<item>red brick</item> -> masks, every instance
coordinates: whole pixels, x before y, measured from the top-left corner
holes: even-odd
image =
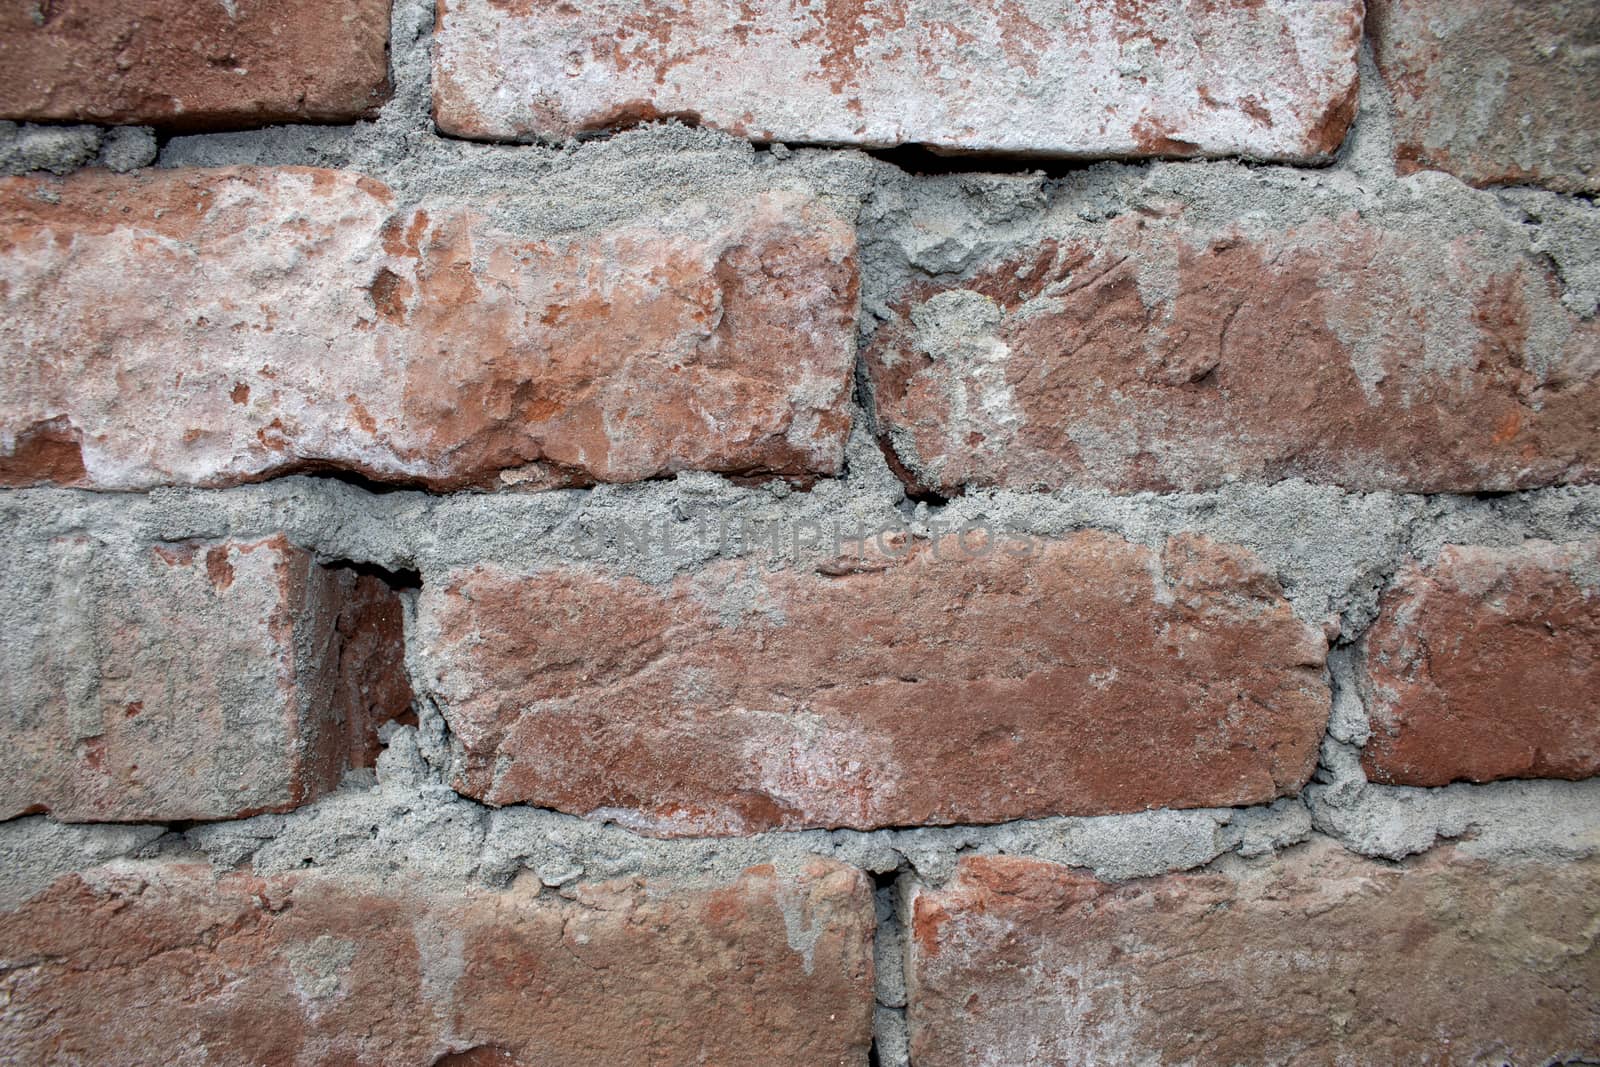
[[[0,11],[0,119],[144,124],[183,129],[246,127],[282,122],[345,122],[373,114],[389,93],[387,62],[390,0],[237,0],[179,3],[168,0],[46,0],[6,4]]]
[[[1600,8],[1590,0],[1369,0],[1369,25],[1377,63],[1393,102],[1398,166],[1402,174],[1428,168],[1448,171],[1475,185],[1538,184],[1566,192],[1600,192]]]
[[[1338,148],[1354,115],[1362,6],[1359,0],[1270,0],[1247,4],[1133,4],[1100,0],[1028,10],[1017,3],[885,0],[819,5],[800,0],[753,4],[725,0],[640,6],[628,0],[573,5],[511,0],[444,0],[435,45],[435,117],[446,133],[478,138],[567,137],[670,116],[760,140],[883,146],[917,143],[956,150],[1076,156],[1183,156],[1233,154],[1298,161],[1325,159]]]
[[[908,989],[912,1060],[919,1067],[1109,1063],[1569,1063],[1600,1055],[1600,951],[1593,932],[1600,919],[1600,862],[1512,865],[1469,860],[1444,847],[1404,866],[1356,858],[1321,838],[1266,863],[1234,874],[1196,872],[1112,885],[1065,867],[1019,857],[983,856],[963,859],[952,882],[913,894]]]
[[[1176,208],[1165,215],[1123,214],[1095,237],[1046,240],[957,280],[914,281],[895,297],[867,352],[879,419],[914,482],[949,494],[966,485],[1102,487],[1120,491],[1209,488],[1237,479],[1268,482],[1294,477],[1361,490],[1478,491],[1595,481],[1600,471],[1600,323],[1576,319],[1557,302],[1553,277],[1527,259],[1508,259],[1486,238],[1433,239],[1365,222],[1353,213],[1266,232],[1194,221]]]
[[[437,489],[514,484],[530,487],[642,480],[689,468],[802,478],[839,471],[848,426],[856,305],[853,231],[816,201],[796,193],[761,193],[730,203],[687,203],[670,217],[544,240],[519,239],[493,226],[478,208],[396,207],[387,188],[358,174],[298,168],[152,171],[125,177],[87,171],[63,180],[16,179],[0,184],[0,344],[18,355],[0,371],[0,484],[54,482],[121,489],[167,484],[227,485],[295,471],[335,469]]]
[[[383,582],[347,569],[328,569],[283,539],[166,544],[119,550],[78,537],[60,539],[42,550],[9,549],[5,590],[11,607],[36,622],[13,633],[5,656],[7,712],[0,740],[0,818],[45,811],[67,821],[156,821],[227,818],[294,807],[335,787],[346,768],[372,763],[379,724],[408,712],[411,694],[404,668],[400,603]]]
[[[484,564],[423,585],[417,643],[431,691],[464,755],[456,788],[497,805],[521,802],[614,820],[659,835],[744,833],[777,828],[983,823],[1040,816],[1257,803],[1296,791],[1312,772],[1328,711],[1323,635],[1295,618],[1275,582],[1248,551],[1184,535],[1157,552],[1103,533],[1086,532],[1012,556],[1025,542],[1006,537],[986,558],[962,558],[947,538],[937,559],[927,541],[898,562],[874,555],[860,565],[774,571],[745,561],[725,560],[661,586],[580,568],[522,577]]]
[[[1560,545],[1533,541],[1509,550],[1447,545],[1434,566],[1408,565],[1381,599],[1379,616],[1363,641],[1368,710],[1373,732],[1362,757],[1369,778],[1388,784],[1435,786],[1455,781],[1545,777],[1579,779],[1600,774],[1600,541]]]
[[[0,920],[5,972],[0,982],[0,1057],[11,1063],[215,1063],[379,1066],[579,1064],[865,1065],[870,1041],[873,912],[870,882],[859,871],[816,860],[796,875],[759,867],[727,880],[688,883],[638,879],[580,886],[576,900],[564,900],[520,882],[509,890],[439,889],[310,873],[262,878],[242,872],[215,878],[203,865],[125,862],[65,877]]]

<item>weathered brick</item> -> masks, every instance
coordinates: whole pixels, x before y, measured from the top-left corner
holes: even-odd
[[[334,788],[348,767],[370,765],[377,749],[376,728],[408,712],[411,694],[404,668],[400,602],[381,580],[342,568],[325,568],[283,539],[116,546],[73,535],[42,545],[7,545],[0,577],[7,604],[32,622],[12,629],[0,654],[5,719],[0,724],[0,819],[42,810],[67,821],[216,819],[290,808]]]
[[[385,187],[363,176],[309,168],[152,171],[125,177],[87,171],[63,180],[13,179],[0,190],[0,484],[53,482],[122,489],[174,483],[216,486],[304,470],[335,469],[438,489],[510,484],[527,487],[639,480],[688,469],[804,477],[838,471],[847,432],[856,300],[853,231],[818,202],[798,193],[768,192],[726,203],[689,199],[668,216],[543,240],[514,238],[487,219],[491,205],[397,208]]]
[[[1113,886],[1066,867],[1018,857],[985,856],[963,859],[950,884],[914,891],[908,975],[912,1060],[919,1067],[1003,1064],[1166,1063],[1549,1063],[1582,1061],[1600,1054],[1600,950],[1593,933],[1600,916],[1600,862],[1503,864],[1471,860],[1444,847],[1403,866],[1360,859],[1318,838],[1266,864],[1233,873],[1184,873]]]
[[[880,424],[912,481],[949,494],[967,485],[1104,487],[1116,490],[1202,489],[1239,479],[1268,482],[1294,477],[1361,490],[1466,491],[1515,489],[1600,478],[1600,322],[1578,319],[1559,304],[1552,277],[1529,257],[1509,257],[1490,235],[1401,232],[1350,214],[1315,215],[1292,227],[1215,221],[1168,204],[1165,210],[1128,212],[1084,234],[1048,238],[959,278],[913,281],[896,295],[867,352]]]
[[[898,558],[847,556],[816,569],[769,570],[744,560],[721,561],[662,586],[578,567],[526,577],[483,564],[423,582],[416,644],[429,689],[463,754],[456,787],[493,804],[522,802],[609,819],[659,835],[744,833],[775,828],[917,825],[1262,802],[1299,789],[1312,772],[1329,705],[1322,633],[1296,619],[1271,575],[1244,549],[1184,534],[1157,552],[1103,533],[1085,532],[1055,543],[999,538],[988,556],[965,559],[948,538],[937,558],[927,541]]]
[[[173,3],[168,0],[51,0],[0,7],[0,119],[142,124],[187,129],[246,127],[281,122],[349,121],[372,114],[388,95],[389,0],[233,0],[204,3]]]
[[[1475,185],[1538,184],[1566,192],[1600,192],[1600,7],[1586,0],[1369,0],[1369,25],[1378,66],[1392,98],[1399,170],[1405,174],[1428,168],[1448,171]]]
[[[1327,158],[1340,144],[1354,115],[1362,6],[1359,0],[1270,0],[1249,4],[1127,4],[1098,0],[1067,5],[878,0],[821,6],[798,0],[753,5],[732,0],[640,6],[627,0],[576,5],[494,0],[443,1],[435,47],[435,117],[443,131],[475,138],[565,137],[671,116],[759,140],[886,146],[916,143],[951,149],[1073,156],[1185,156],[1231,154],[1299,161]]]
[[[217,878],[203,865],[121,862],[63,878],[1,919],[0,1057],[11,1063],[414,1065],[692,1064],[865,1065],[870,1041],[873,912],[870,882],[859,871],[821,860],[792,875],[757,867],[724,881],[677,882],[636,879],[578,886],[575,900],[564,900],[522,881],[505,891],[421,888],[400,879],[380,883],[313,873],[267,877],[235,872]]]
[[[1381,600],[1379,617],[1363,640],[1366,700],[1372,730],[1362,764],[1373,781],[1433,787],[1458,780],[1546,777],[1578,779],[1600,774],[1600,541],[1561,545],[1532,541],[1512,549],[1446,546],[1433,566],[1410,565],[1401,572]]]

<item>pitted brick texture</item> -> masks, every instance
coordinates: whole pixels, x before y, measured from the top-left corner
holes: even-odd
[[[385,186],[357,174],[301,168],[157,170],[128,178],[88,171],[63,180],[15,179],[0,184],[0,348],[0,484],[60,483],[122,489],[168,484],[227,485],[295,471],[335,469],[437,489],[515,485],[527,488],[643,480],[690,468],[805,479],[838,472],[847,432],[856,300],[853,232],[819,202],[799,193],[769,192],[727,203],[686,198],[673,215],[560,239],[522,240],[492,226],[480,206],[398,208]]]
[[[779,828],[936,824],[1262,802],[1296,791],[1310,776],[1328,711],[1323,635],[1295,618],[1276,583],[1250,552],[1185,535],[1155,552],[1110,535],[1086,532],[1060,542],[997,541],[986,558],[962,558],[948,540],[939,559],[925,541],[896,561],[870,551],[807,573],[723,561],[661,587],[578,569],[524,577],[484,564],[424,582],[417,636],[426,683],[464,753],[457,788],[495,804],[526,803],[610,819],[660,835],[732,834]]]
[[[13,1063],[297,1064],[402,1067],[461,1064],[508,1067],[595,1062],[642,1067],[661,1063],[865,1067],[870,1039],[873,911],[870,882],[855,869],[820,860],[795,873],[756,868],[730,879],[689,882],[631,879],[575,886],[575,900],[540,894],[537,882],[498,892],[300,874],[258,878],[246,871],[217,876],[206,865],[122,862],[65,877],[0,920],[7,970],[0,1016],[0,1058]]]
[[[1600,7],[1577,0],[596,0],[16,0],[0,17],[0,178],[0,956],[0,1063],[413,1067],[1600,1063],[1600,210],[1596,180]]]
[[[1445,170],[1474,185],[1533,184],[1567,192],[1600,193],[1600,7],[1586,0],[1370,0],[1368,26],[1379,68],[1393,102],[1399,171],[1406,174],[1425,169]]]
[[[756,4],[719,0],[641,5],[625,0],[580,4],[444,0],[435,51],[435,115],[445,132],[477,138],[567,137],[670,116],[764,141],[886,146],[915,143],[957,150],[1076,156],[1184,156],[1234,154],[1303,161],[1326,158],[1338,148],[1354,115],[1362,5],[1358,0],[1269,0],[1259,3],[990,2],[879,0],[821,5],[795,0]]]
[[[345,122],[374,113],[389,95],[387,68],[390,0],[236,0],[174,3],[169,0],[40,0],[6,4],[0,11],[0,119],[139,124],[185,129],[242,128],[280,122]]]
[[[1262,865],[1234,873],[1178,874],[1113,886],[1066,867],[1019,857],[987,856],[964,859],[951,883],[912,894],[908,991],[912,1060],[918,1067],[1121,1062],[1180,1063],[1543,1063],[1579,1061],[1600,1055],[1600,952],[1593,933],[1600,914],[1600,863],[1485,863],[1454,855],[1447,847],[1401,867],[1358,858],[1319,840]]]
[[[78,535],[43,545],[12,544],[0,562],[0,585],[9,604],[26,605],[36,625],[12,632],[1,655],[5,718],[0,724],[0,818],[41,811],[66,821],[144,821],[230,818],[294,807],[334,788],[347,768],[370,765],[378,747],[377,727],[408,712],[411,693],[404,671],[400,604],[379,579],[323,566],[283,539],[113,546]]]
[[[1451,238],[1392,233],[1349,212],[1279,229],[1194,222],[1175,204],[1163,214],[1120,214],[1093,238],[1046,239],[956,279],[911,281],[895,298],[867,353],[880,422],[914,483],[947,493],[969,484],[1039,489],[1072,486],[1128,491],[1210,488],[1237,480],[1269,482],[1295,477],[1357,490],[1482,491],[1593,481],[1600,475],[1600,327],[1563,309],[1552,276],[1529,260],[1505,258],[1484,235]]]
[[[1387,784],[1435,786],[1459,780],[1547,777],[1578,779],[1600,774],[1600,541],[1558,545],[1534,541],[1513,549],[1447,546],[1433,566],[1407,566],[1383,596],[1380,616],[1363,640],[1368,712],[1373,732],[1362,756],[1370,779]]]

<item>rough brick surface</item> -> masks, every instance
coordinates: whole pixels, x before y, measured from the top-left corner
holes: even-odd
[[[11,631],[0,654],[5,719],[0,725],[0,818],[45,810],[61,820],[181,820],[226,818],[292,807],[334,788],[347,767],[369,765],[377,749],[376,728],[409,710],[399,600],[379,579],[323,566],[282,539],[120,547],[67,536],[47,545],[8,545],[0,572],[5,599],[36,622]]]
[[[1399,170],[1405,174],[1424,168],[1446,170],[1473,184],[1538,184],[1566,192],[1600,192],[1600,7],[1587,0],[1367,0],[1376,60],[1393,101]]]
[[[373,113],[388,95],[389,0],[228,0],[224,2],[174,3],[169,0],[48,0],[5,4],[0,11],[0,119],[144,124],[186,129],[245,127],[280,122],[349,121]]]
[[[1047,239],[958,279],[911,282],[893,301],[867,352],[880,422],[912,481],[948,493],[968,484],[1031,487],[1085,486],[1125,490],[1206,489],[1237,479],[1272,482],[1293,476],[1359,490],[1474,491],[1593,481],[1600,473],[1600,326],[1562,309],[1546,271],[1467,236],[1449,240],[1390,231],[1351,215],[1316,217],[1282,230],[1193,220],[1177,208],[1121,215],[1090,237]]]
[[[495,804],[521,802],[607,818],[663,836],[823,826],[864,828],[1263,802],[1298,789],[1311,773],[1328,710],[1323,635],[1295,619],[1274,580],[1247,551],[1184,534],[1158,553],[1102,533],[1082,533],[1062,542],[1035,542],[1026,558],[1006,554],[1023,543],[1003,538],[986,558],[963,558],[948,539],[938,559],[925,541],[896,562],[871,551],[808,572],[725,561],[661,587],[575,568],[527,578],[485,564],[424,583],[417,627],[423,672],[463,754],[457,788]]]
[[[1020,3],[884,0],[820,5],[794,0],[752,5],[725,0],[638,5],[628,0],[575,4],[490,0],[449,0],[441,4],[435,55],[435,119],[447,133],[480,138],[567,136],[671,116],[761,140],[884,146],[918,143],[953,149],[1077,156],[1211,155],[1237,153],[1274,159],[1309,160],[1328,156],[1339,146],[1354,114],[1362,4],[1357,0],[1272,0],[1249,4]]]
[[[1383,597],[1380,616],[1364,638],[1365,689],[1372,734],[1363,754],[1363,767],[1375,782],[1433,787],[1460,779],[1476,781],[1520,777],[1582,778],[1600,774],[1600,541],[1562,545],[1534,541],[1513,549],[1448,546],[1433,567],[1406,567]]]
[[[49,481],[109,488],[178,484],[224,485],[296,470],[337,468],[433,488],[512,484],[530,487],[640,480],[688,468],[801,477],[838,471],[847,430],[856,301],[853,233],[836,216],[802,194],[772,192],[721,204],[689,199],[668,216],[545,241],[514,238],[474,207],[397,209],[384,186],[350,172],[242,168],[150,172],[126,178],[87,171],[64,180],[13,179],[0,190],[0,485]]]
[[[820,860],[792,875],[758,867],[721,883],[628,880],[577,886],[575,901],[539,894],[538,882],[504,891],[433,890],[308,874],[263,878],[240,872],[216,878],[206,865],[120,863],[65,877],[0,920],[6,970],[0,1012],[0,1057],[11,1063],[408,1065],[723,1064],[865,1065],[870,1039],[873,911],[870,882],[855,869]]]
[[[1586,1060],[1600,1054],[1600,950],[1593,933],[1600,916],[1600,863],[1492,865],[1466,860],[1445,847],[1402,867],[1359,859],[1320,839],[1267,864],[1233,875],[1206,873],[1173,875],[1116,886],[1052,863],[1002,856],[964,858],[952,883],[913,894],[908,998],[913,1062],[919,1066],[1120,1063],[1547,1063]]]

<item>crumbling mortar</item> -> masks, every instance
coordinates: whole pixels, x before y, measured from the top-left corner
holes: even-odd
[[[1574,802],[1593,804],[1582,783],[1518,783],[1429,792],[1369,786],[1360,775],[1351,727],[1340,719],[1347,697],[1340,666],[1371,617],[1380,591],[1406,559],[1432,557],[1445,542],[1519,544],[1527,535],[1566,540],[1600,532],[1600,488],[1560,488],[1486,497],[1401,497],[1287,483],[1274,487],[1244,486],[1205,494],[975,493],[935,508],[919,502],[912,511],[916,529],[979,518],[1016,520],[1043,537],[1100,527],[1151,545],[1179,530],[1196,528],[1267,551],[1300,615],[1313,623],[1335,610],[1343,622],[1329,671],[1336,709],[1316,781],[1300,800],[1225,812],[1172,812],[982,827],[904,828],[868,833],[765,835],[757,842],[658,842],[574,817],[522,808],[487,809],[449,791],[455,750],[444,716],[427,695],[412,643],[407,650],[418,691],[419,728],[390,728],[379,785],[357,771],[343,791],[289,815],[191,826],[162,838],[162,855],[178,842],[225,865],[256,858],[266,869],[297,867],[307,849],[290,843],[309,838],[311,859],[320,866],[352,861],[399,869],[443,827],[473,842],[464,852],[442,851],[445,871],[475,871],[492,884],[527,866],[558,888],[582,877],[755,862],[775,852],[816,849],[877,870],[905,867],[932,881],[945,877],[964,850],[1001,849],[1077,862],[1114,878],[1210,863],[1219,848],[1250,854],[1281,845],[1316,828],[1369,855],[1403,854],[1467,832],[1481,821],[1470,812],[1484,797],[1502,824],[1508,817],[1507,795],[1531,796],[1541,814],[1572,823]],[[580,530],[586,511],[635,522],[679,520],[698,503],[752,509],[792,523],[866,500],[879,509],[902,498],[875,450],[865,446],[849,477],[804,493],[737,487],[715,476],[684,475],[675,482],[530,496],[375,494],[339,482],[300,478],[223,490],[162,490],[141,496],[43,488],[0,492],[0,509],[20,546],[69,533],[132,544],[286,532],[323,559],[418,569],[426,584],[456,564],[485,561],[535,570],[574,562],[557,548],[528,552],[528,526]],[[610,566],[658,580],[698,567],[704,559],[625,558],[614,545],[586,565]],[[608,841],[606,863],[578,862],[594,842],[575,849],[493,828],[540,826],[564,839]],[[408,633],[416,633],[416,591],[404,589]],[[377,842],[365,827],[392,833],[398,824],[400,838]],[[359,828],[343,827],[345,806],[358,813]],[[370,853],[399,850],[380,864]],[[1251,838],[1253,821],[1268,828]],[[1568,840],[1549,847],[1571,852]]]
[[[341,791],[286,814],[177,826],[67,825],[36,815],[0,824],[0,906],[9,906],[63,873],[115,858],[205,858],[221,870],[249,864],[262,873],[297,869],[304,857],[332,872],[506,885],[525,870],[565,898],[579,881],[642,874],[697,877],[775,860],[788,870],[810,855],[832,855],[889,879],[894,900],[876,946],[880,965],[903,961],[906,892],[913,883],[941,884],[964,854],[1002,852],[1070,863],[1115,881],[1250,862],[1328,834],[1349,850],[1394,861],[1452,841],[1485,855],[1571,858],[1600,850],[1600,779],[1407,789],[1370,785],[1358,765],[1366,720],[1352,657],[1383,590],[1409,558],[1432,559],[1444,543],[1513,544],[1530,535],[1558,539],[1600,534],[1600,487],[1552,488],[1494,498],[1358,493],[1294,482],[1187,493],[1019,492],[971,488],[949,501],[909,500],[879,451],[865,351],[895,292],[910,279],[965,277],[1004,250],[1035,237],[1053,214],[1088,233],[1121,213],[1173,195],[1227,220],[1263,211],[1277,225],[1313,199],[1323,210],[1369,210],[1401,230],[1458,214],[1468,225],[1505,227],[1493,240],[1551,269],[1572,312],[1592,317],[1600,291],[1600,215],[1592,199],[1531,189],[1471,190],[1447,175],[1396,177],[1387,97],[1363,45],[1361,118],[1330,169],[1205,162],[1102,163],[1019,173],[911,174],[897,159],[845,149],[765,147],[674,123],[568,145],[510,146],[457,141],[436,132],[429,114],[432,0],[397,0],[390,57],[395,94],[375,122],[168,138],[157,165],[306,164],[362,170],[393,186],[402,204],[481,196],[510,231],[535,235],[567,232],[669,208],[685,187],[725,192],[784,182],[816,191],[859,227],[862,273],[853,434],[845,473],[803,492],[738,487],[714,474],[529,496],[461,494],[447,498],[302,476],[233,489],[107,494],[51,489],[0,492],[0,512],[17,539],[78,533],[137,542],[288,533],[322,560],[421,570],[424,583],[474,561],[534,570],[582,562],[661,582],[705,564],[708,554],[636,558],[596,534],[606,522],[663,523],[707,507],[794,524],[836,516],[909,520],[913,534],[979,519],[1013,522],[1042,537],[1103,528],[1148,545],[1193,528],[1261,551],[1304,620],[1340,619],[1327,673],[1334,706],[1314,782],[1301,794],[1268,805],[967,826],[767,833],[748,838],[650,839],[611,825],[522,805],[495,809],[450,791],[459,752],[442,711],[419,684],[417,728],[389,726],[378,772],[352,772]],[[144,132],[0,128],[0,168],[66,170],[96,162],[122,170],[151,163],[157,143]],[[879,1063],[896,1063],[905,1037],[904,994],[879,984]],[[952,231],[946,244],[913,245],[916,212]],[[401,590],[408,634],[415,633],[418,592]],[[571,544],[589,538],[594,554],[579,559],[542,540]],[[407,641],[408,672],[423,682],[415,642]]]
[[[1316,780],[1303,794],[1262,808],[1141,814],[970,827],[905,828],[870,832],[803,831],[739,839],[653,840],[571,816],[518,807],[489,809],[449,791],[453,748],[444,716],[425,694],[418,699],[419,728],[391,727],[377,782],[357,771],[342,791],[290,814],[191,826],[164,837],[162,827],[117,828],[142,835],[119,850],[136,852],[160,837],[159,855],[180,846],[227,866],[251,859],[266,869],[291,869],[308,853],[318,866],[398,867],[416,863],[501,884],[524,866],[559,888],[583,877],[744,866],[779,853],[821,851],[878,871],[907,869],[932,882],[944,878],[965,850],[997,850],[1034,854],[1087,866],[1108,877],[1130,877],[1210,863],[1221,851],[1260,854],[1309,834],[1312,826],[1366,855],[1401,856],[1484,825],[1551,820],[1568,825],[1567,835],[1538,844],[1538,834],[1504,832],[1523,849],[1569,854],[1584,848],[1583,808],[1598,812],[1596,783],[1510,783],[1417,790],[1370,786],[1360,775],[1352,725],[1341,720],[1348,696],[1342,670],[1387,580],[1406,559],[1433,555],[1447,541],[1514,544],[1531,535],[1561,540],[1600,532],[1600,488],[1563,488],[1489,497],[1403,497],[1289,484],[1194,494],[973,494],[936,509],[918,503],[919,518],[1025,517],[1033,530],[1048,537],[1085,527],[1107,528],[1147,543],[1196,525],[1222,538],[1285,545],[1290,568],[1307,560],[1288,538],[1258,526],[1260,514],[1284,515],[1286,503],[1316,501],[1325,520],[1310,532],[1310,544],[1339,546],[1340,574],[1284,581],[1301,614],[1311,620],[1337,607],[1345,623],[1329,669],[1336,710]],[[688,499],[767,509],[792,520],[813,514],[816,503],[849,504],[863,491],[880,505],[894,497],[880,460],[857,463],[841,497],[820,496],[736,487],[700,474],[653,486],[570,491],[559,501],[477,495],[442,500],[413,493],[374,495],[341,483],[304,478],[224,490],[163,490],[141,496],[40,488],[0,493],[0,508],[20,543],[71,533],[131,542],[262,535],[284,529],[323,558],[420,569],[424,584],[457,562],[487,560],[541,568],[567,562],[559,553],[517,557],[505,547],[526,544],[515,519],[531,514],[568,528],[598,502],[635,521],[668,517]],[[1380,552],[1346,553],[1355,526],[1372,528],[1372,501],[1380,502]],[[699,562],[611,559],[606,564],[660,577],[698,566]],[[472,842],[464,851],[433,845],[439,825]],[[8,832],[42,825],[77,834],[43,817],[6,824]],[[1352,506],[1356,520],[1328,525],[1327,514]],[[408,633],[415,630],[415,591],[406,590]],[[476,531],[481,539],[462,545],[456,529]],[[419,849],[440,854],[438,864],[411,855]],[[440,512],[456,508],[468,513],[443,523]],[[1532,801],[1532,811],[1518,815],[1518,797]],[[1285,520],[1303,526],[1303,514],[1292,508]],[[484,541],[484,527],[510,526]]]
[[[442,787],[418,750],[414,727],[394,731],[374,785],[369,775],[353,774],[341,790],[289,813],[191,824],[180,833],[159,825],[63,824],[41,815],[0,822],[0,853],[35,860],[14,865],[0,885],[0,900],[18,900],[59,874],[119,856],[165,859],[206,857],[221,871],[249,863],[261,875],[318,867],[333,873],[409,877],[503,887],[524,869],[566,895],[580,882],[636,875],[682,877],[730,874],[764,862],[794,869],[812,855],[832,857],[879,875],[914,875],[927,885],[945,882],[963,854],[1027,855],[1090,870],[1106,880],[1121,881],[1204,867],[1223,856],[1266,857],[1321,833],[1362,855],[1397,859],[1454,839],[1473,854],[1519,858],[1579,858],[1600,849],[1600,781],[1517,781],[1427,789],[1369,786],[1336,805],[1324,800],[1325,784],[1268,805],[1228,809],[1156,810],[1131,814],[1017,821],[986,826],[922,827],[868,831],[778,831],[741,837],[649,838],[617,826],[524,805],[491,808]]]
[[[72,534],[136,545],[283,534],[327,563],[345,562],[419,572],[424,583],[458,567],[484,562],[526,573],[577,565],[630,574],[660,584],[714,560],[739,555],[774,567],[812,566],[834,554],[831,527],[838,522],[844,547],[860,522],[868,532],[900,524],[906,496],[868,433],[860,427],[852,439],[850,473],[798,493],[783,485],[740,486],[716,475],[688,472],[668,481],[536,493],[434,495],[410,491],[375,494],[332,480],[294,477],[225,489],[162,488],[145,494],[109,494],[53,487],[0,491],[0,513],[17,533],[19,546]],[[1176,532],[1193,531],[1251,548],[1266,560],[1301,618],[1320,624],[1337,613],[1343,634],[1358,634],[1371,620],[1380,590],[1397,568],[1412,559],[1429,564],[1445,544],[1516,545],[1529,538],[1564,541],[1600,536],[1600,486],[1566,486],[1493,496],[1358,493],[1294,480],[1267,485],[1234,485],[1203,492],[1117,494],[1089,489],[1036,493],[978,488],[944,503],[912,502],[907,533],[924,537],[982,523],[1047,539],[1098,528],[1155,548]],[[734,535],[740,521],[788,532],[804,527],[798,556],[787,536],[779,553],[736,539],[723,544],[715,522],[720,517]]]

